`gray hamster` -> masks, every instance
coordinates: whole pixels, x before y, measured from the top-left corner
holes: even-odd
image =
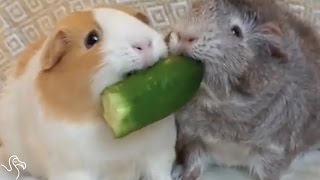
[[[167,37],[170,52],[195,58],[205,63],[205,75],[202,87],[194,99],[176,114],[176,119],[178,134],[176,146],[178,161],[183,167],[181,178],[185,180],[195,180],[199,178],[208,165],[212,163],[221,166],[246,168],[254,178],[261,180],[279,180],[288,169],[294,160],[306,154],[317,150],[320,146],[320,41],[316,30],[311,24],[300,19],[291,13],[287,8],[280,5],[274,0],[198,0],[193,3],[192,8],[186,16],[178,21]]]

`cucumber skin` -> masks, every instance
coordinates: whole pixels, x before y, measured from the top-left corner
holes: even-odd
[[[199,88],[204,74],[204,68],[203,64],[186,57],[174,56],[161,61],[149,69],[143,70],[132,76],[105,89],[102,94],[102,101],[104,109],[104,116],[114,134],[115,138],[121,138],[133,132],[143,128],[168,116],[180,109],[191,100]],[[116,112],[121,109],[127,110],[123,114]],[[116,101],[111,98],[115,96],[119,98]]]

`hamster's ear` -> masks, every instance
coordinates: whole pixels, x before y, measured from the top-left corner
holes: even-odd
[[[273,57],[277,59],[281,60],[281,62],[286,62],[288,58],[287,55],[285,48],[284,50],[283,41],[283,33],[278,23],[274,22],[269,22],[258,26],[257,31],[264,37],[262,38],[266,41],[268,48],[269,52],[271,55]]]
[[[140,12],[136,12],[135,17],[141,21],[148,25],[150,24],[150,20],[149,19],[144,13]]]
[[[41,66],[42,70],[45,71],[49,70],[55,67],[61,60],[64,56],[67,51],[68,47],[68,46],[70,42],[65,31],[59,30],[47,43],[44,52],[43,60]]]

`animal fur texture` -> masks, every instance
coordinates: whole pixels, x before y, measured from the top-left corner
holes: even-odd
[[[309,180],[320,179],[320,158],[318,149],[320,140],[320,45],[319,36],[314,27],[308,23],[295,17],[289,10],[277,4],[275,0],[196,0],[189,13],[176,24],[167,38],[171,53],[189,56],[202,61],[205,66],[205,76],[202,87],[196,97],[176,115],[178,128],[177,152],[179,163],[184,167],[179,177],[184,180],[195,180],[199,178],[211,163],[224,167],[237,167],[246,168],[252,179],[267,180]]]
[[[122,139],[114,139],[111,129],[107,125],[102,115],[100,96],[103,89],[123,79],[127,73],[150,66],[168,54],[166,45],[162,36],[148,25],[149,20],[145,15],[128,7],[120,6],[110,6],[91,9],[72,13],[61,20],[49,36],[29,46],[17,61],[13,68],[6,86],[2,94],[0,104],[0,135],[3,145],[0,151],[0,164],[7,165],[10,156],[15,155],[27,165],[25,170],[21,172],[19,180],[136,180],[144,179],[149,180],[171,180],[171,171],[175,156],[174,148],[176,137],[176,130],[174,120],[172,116],[151,125]],[[7,172],[4,168],[0,168],[0,180],[12,180],[16,179],[17,172]]]

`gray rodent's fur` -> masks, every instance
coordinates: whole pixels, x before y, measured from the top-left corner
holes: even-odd
[[[233,167],[248,167],[253,177],[262,180],[279,180],[281,176],[288,168],[291,162],[299,156],[319,148],[320,140],[320,41],[315,28],[291,14],[287,9],[279,5],[273,0],[197,0],[186,17],[179,20],[172,32],[168,35],[169,47],[172,54],[183,54],[202,61],[205,65],[204,87],[191,102],[176,114],[178,131],[177,149],[178,161],[184,168],[180,178],[184,180],[196,180],[210,162],[214,162],[219,165]]]

